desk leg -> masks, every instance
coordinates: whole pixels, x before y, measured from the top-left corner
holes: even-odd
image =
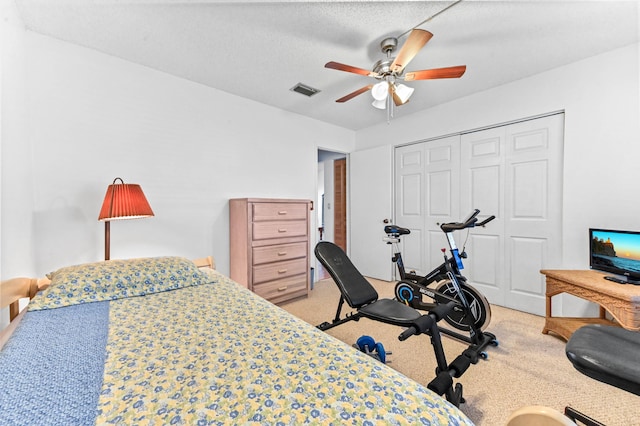
[[[552,307],[551,302],[552,304],[552,297],[549,292],[549,284],[547,281],[546,302],[546,308],[545,323],[542,332],[544,334],[549,334],[549,330],[548,326],[549,320],[551,317]]]

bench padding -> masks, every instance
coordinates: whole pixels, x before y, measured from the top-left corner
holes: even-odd
[[[586,325],[575,331],[567,343],[566,348],[566,355],[578,371],[592,378],[625,390],[640,396],[640,332],[631,331],[616,326],[598,325]]]

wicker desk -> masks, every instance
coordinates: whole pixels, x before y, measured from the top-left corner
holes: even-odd
[[[575,330],[584,325],[598,323],[610,325],[618,325],[630,330],[640,331],[640,286],[615,283],[604,279],[605,274],[590,270],[540,270],[546,277],[546,312],[545,323],[542,333],[547,334],[551,332],[567,340]],[[561,293],[567,293],[598,304],[600,308],[598,317],[592,318],[553,317],[551,314],[552,310],[552,297]],[[609,313],[615,321],[611,321],[605,317],[605,312]]]

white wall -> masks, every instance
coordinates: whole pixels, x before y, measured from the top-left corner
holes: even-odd
[[[2,1],[0,5],[0,58],[0,98],[1,102],[0,111],[0,182],[1,186],[0,197],[0,218],[12,226],[0,226],[0,240],[12,240],[11,246],[0,244],[0,256],[12,256],[11,268],[5,268],[4,262],[0,262],[0,276],[4,278],[14,270],[28,270],[32,263],[32,234],[30,217],[33,209],[33,202],[31,168],[31,152],[27,139],[26,101],[25,90],[26,80],[25,47],[25,33],[24,26],[18,15],[15,3]]]
[[[21,66],[3,67],[3,80],[13,77],[3,88],[2,189],[2,278],[20,275],[42,275],[59,266],[102,259],[104,227],[97,217],[107,186],[117,177],[141,185],[155,213],[154,218],[113,222],[111,226],[111,258],[164,255],[195,257],[214,255],[219,270],[228,274],[229,262],[228,199],[236,197],[276,197],[316,199],[316,163],[318,146],[348,152],[354,148],[354,132],[269,107],[88,49],[22,30],[23,45],[9,46],[23,51],[22,67],[28,71],[22,76],[7,75]],[[26,128],[26,133],[14,128],[6,137],[7,122],[11,117],[4,103],[19,107],[24,103],[24,113],[14,121]],[[16,93],[6,93],[6,87],[19,82]]]
[[[11,265],[16,270],[28,270],[32,265],[32,237],[30,215],[33,208],[32,195],[32,180],[30,174],[30,152],[29,145],[25,143],[27,130],[25,89],[24,26],[18,15],[15,2],[0,1],[0,76],[0,221],[0,225],[4,219],[13,226],[0,226],[0,241],[9,240],[15,242],[10,247],[0,243],[0,259],[9,252],[13,258]],[[0,330],[8,323],[9,319],[8,308],[0,309]],[[10,277],[5,274],[6,270],[0,261],[0,278]],[[22,164],[22,167],[9,167],[9,163]],[[20,199],[20,208],[15,204]]]

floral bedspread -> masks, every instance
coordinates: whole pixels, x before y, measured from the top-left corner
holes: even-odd
[[[211,425],[234,424],[264,424],[273,425],[330,424],[377,425],[381,424],[466,425],[472,424],[458,409],[427,389],[383,364],[326,334],[248,291],[221,274],[213,272],[215,282],[140,296],[86,304],[101,306],[108,323],[103,341],[97,349],[86,343],[81,344],[87,351],[104,355],[100,382],[95,385],[99,395],[89,398],[88,406],[78,411],[91,411],[95,424],[145,425],[150,424]],[[27,312],[26,321],[30,315],[50,315],[73,307]],[[8,352],[21,353],[15,342],[8,342]],[[0,355],[0,369],[14,361],[3,359],[4,351]],[[55,413],[50,410],[46,418],[56,425]],[[10,392],[12,384],[0,379],[1,385]],[[49,365],[46,369],[48,375],[57,367]],[[0,397],[0,405],[12,403]]]

